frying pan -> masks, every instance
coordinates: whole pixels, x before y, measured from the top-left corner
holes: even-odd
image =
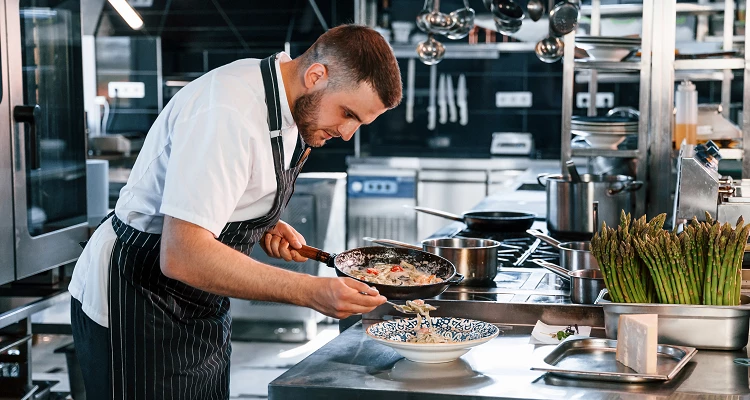
[[[501,231],[510,232],[522,232],[531,227],[535,219],[535,214],[531,213],[504,211],[474,211],[465,213],[461,216],[443,211],[424,207],[413,207],[416,211],[425,213],[464,223],[471,230],[495,232]]]
[[[335,269],[338,276],[349,277],[376,288],[380,294],[389,299],[408,300],[432,298],[440,294],[453,284],[459,284],[465,276],[457,273],[454,265],[445,258],[424,251],[400,248],[387,248],[378,246],[357,248],[345,251],[337,255],[324,252],[323,250],[304,245],[296,250],[300,255],[323,263]],[[377,263],[385,263],[398,264],[402,261],[411,264],[426,273],[434,275],[444,280],[443,282],[425,285],[401,286],[374,283],[355,278],[347,272],[350,268],[371,265]]]

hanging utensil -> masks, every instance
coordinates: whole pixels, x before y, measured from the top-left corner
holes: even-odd
[[[428,34],[428,39],[418,44],[416,50],[418,56],[423,63],[427,65],[434,65],[442,61],[445,51],[443,44],[436,40],[432,34]]]
[[[460,125],[465,126],[468,124],[468,113],[467,90],[466,79],[464,74],[460,74],[458,79],[457,96],[457,105],[459,109],[459,121]]]
[[[416,62],[414,58],[409,58],[407,65],[407,76],[406,99],[406,123],[412,123],[414,119],[414,100],[415,70],[415,66]]]
[[[543,15],[545,10],[543,2],[540,0],[530,0],[527,5],[527,12],[531,20],[535,22],[539,20]]]
[[[562,40],[554,36],[550,35],[540,41],[539,41],[535,47],[535,53],[540,60],[546,63],[553,63],[559,61],[563,57],[564,51],[564,44]]]
[[[438,120],[440,124],[446,124],[448,120],[447,109],[446,77],[445,74],[440,74],[438,86],[438,96],[437,100],[438,108],[439,113]]]
[[[453,20],[455,24],[445,36],[452,40],[465,38],[474,26],[475,12],[472,8],[469,7],[468,0],[464,0],[464,8],[459,9],[450,13],[450,16]]]
[[[433,64],[430,68],[430,76],[429,97],[427,111],[428,122],[427,125],[428,130],[434,130],[436,126],[436,91],[437,71],[437,67]]]
[[[448,107],[449,117],[450,122],[457,122],[457,111],[452,78],[449,73],[446,77],[446,91]]]
[[[524,15],[523,9],[519,6],[510,0],[492,0],[491,6],[491,10],[497,31],[505,35],[510,35],[516,32],[520,29]]]
[[[549,19],[550,29],[554,36],[561,37],[577,29],[580,11],[577,5],[567,0],[565,0],[557,3],[550,11]]]

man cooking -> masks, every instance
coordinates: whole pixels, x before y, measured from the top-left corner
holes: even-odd
[[[295,251],[306,241],[295,229],[278,219],[293,192],[293,184],[311,149],[335,137],[349,141],[361,124],[368,124],[401,101],[401,77],[391,46],[374,30],[358,25],[341,25],[323,34],[304,54],[293,60],[284,52],[262,60],[244,59],[213,70],[181,89],[160,114],[150,130],[111,217],[96,230],[77,263],[70,287],[72,328],[89,399],[225,399],[229,397],[230,323],[228,297],[288,303],[308,307],[335,318],[368,312],[387,300],[374,288],[349,278],[317,277],[272,267],[247,257],[257,241],[269,256],[301,262],[307,260]]]

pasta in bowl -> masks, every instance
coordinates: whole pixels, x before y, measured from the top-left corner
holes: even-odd
[[[436,341],[429,339],[425,341],[417,341],[418,329],[422,329],[420,318],[424,318],[417,314],[417,318],[396,319],[377,323],[367,328],[366,334],[375,341],[390,347],[409,360],[422,363],[441,363],[453,361],[468,352],[471,348],[483,344],[499,335],[499,330],[496,326],[486,322],[468,319],[447,317],[430,317],[429,321],[434,329],[434,335],[441,338]]]

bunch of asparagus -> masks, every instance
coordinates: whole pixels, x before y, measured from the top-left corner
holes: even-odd
[[[699,222],[696,217],[681,233],[663,231],[663,225],[667,215],[661,214],[647,223],[645,216],[633,221],[629,214],[622,213],[617,230],[605,225],[600,233],[596,234],[592,240],[592,251],[598,261],[613,302],[655,302],[673,304],[738,305],[740,300],[741,267],[745,244],[750,233],[750,225],[745,225],[741,216],[734,229],[727,222],[723,226],[706,213],[706,222]]]

